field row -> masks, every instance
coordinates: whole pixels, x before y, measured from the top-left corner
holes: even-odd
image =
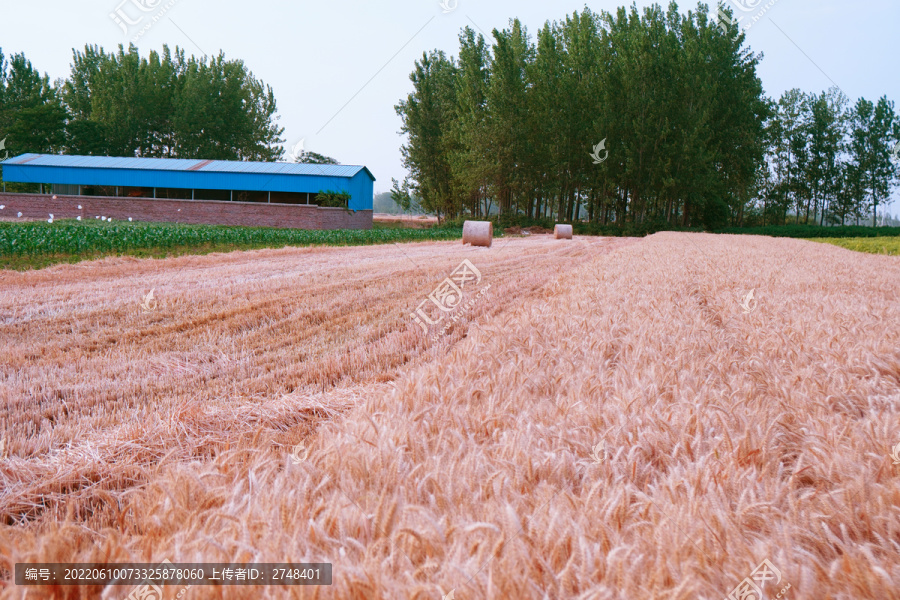
[[[294,248],[148,261],[123,257],[20,273],[0,271],[0,365],[0,436],[7,435],[7,451],[16,458],[0,480],[0,520],[21,522],[62,517],[67,507],[97,523],[110,524],[102,491],[124,491],[147,480],[159,461],[206,460],[234,448],[263,445],[286,446],[304,438],[321,419],[333,416],[365,395],[367,388],[393,380],[402,368],[436,357],[465,335],[469,322],[505,309],[504,299],[533,295],[552,277],[589,256],[634,240],[558,242],[547,236],[538,240],[510,240],[489,251],[450,243],[342,248]],[[436,324],[426,336],[411,315],[465,258],[479,269],[491,298],[481,297],[442,335]]]
[[[455,598],[724,598],[765,559],[775,566],[791,598],[890,598],[900,577],[899,468],[890,462],[900,416],[900,265],[894,257],[861,254],[804,240],[666,233],[642,239],[508,237],[486,250],[448,242],[360,248],[293,248],[152,261],[118,258],[23,273],[0,272],[0,353],[0,427],[9,455],[0,465],[0,542],[8,561],[224,562],[302,560],[335,564],[334,585],[328,589],[222,588],[220,598],[439,598],[455,589]],[[450,302],[447,280],[459,275],[464,259],[469,283],[448,333],[425,332],[411,317],[424,302]],[[68,588],[68,599],[98,597],[101,590]],[[124,599],[128,588],[105,596]]]
[[[831,244],[855,251],[876,254],[882,254],[895,256],[900,255],[900,237],[865,237],[861,238],[817,238],[815,241]]]
[[[377,227],[371,230],[310,230],[151,223],[64,220],[52,222],[0,223],[0,268],[18,269],[40,267],[62,262],[72,262],[109,255],[166,256],[289,246],[354,246],[415,241],[436,241],[458,239],[462,236],[460,228],[434,228],[422,229]]]

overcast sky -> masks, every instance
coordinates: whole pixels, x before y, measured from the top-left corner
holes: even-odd
[[[444,0],[452,10],[445,12],[439,0],[401,0],[392,2],[310,1],[156,0],[0,1],[0,45],[7,56],[23,51],[39,70],[54,79],[68,76],[73,49],[97,43],[109,51],[136,38],[142,55],[165,44],[183,47],[187,53],[215,55],[223,50],[227,58],[243,60],[252,72],[273,87],[288,149],[303,138],[305,149],[332,156],[344,164],[367,165],[376,177],[375,192],[389,191],[392,178],[402,179],[400,121],[392,107],[412,89],[408,74],[424,51],[437,48],[455,56],[459,30],[467,24],[489,36],[491,29],[505,27],[511,17],[521,18],[532,37],[545,21],[560,19],[586,5],[595,11],[616,9],[623,1],[532,0],[479,2],[472,0]],[[759,72],[767,94],[776,97],[793,86],[815,93],[837,84],[853,102],[861,96],[873,101],[884,94],[892,100],[900,100],[900,52],[896,43],[900,21],[900,3],[895,0],[728,0],[747,26],[759,12],[765,13],[746,31],[751,49],[765,54]],[[132,21],[145,14],[142,23],[122,29],[110,15],[118,11]],[[682,12],[697,4],[679,3]],[[143,13],[135,6],[154,7]],[[166,11],[154,24],[152,17]],[[141,35],[141,27],[152,26]]]

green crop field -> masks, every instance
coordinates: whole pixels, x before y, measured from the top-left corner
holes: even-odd
[[[809,241],[823,242],[839,246],[856,251],[877,254],[900,255],[900,237],[873,237],[851,238],[818,238],[812,239]]]
[[[146,223],[58,220],[54,222],[0,223],[0,268],[20,270],[43,267],[62,262],[75,262],[114,255],[127,255],[143,257],[158,257],[290,246],[314,246],[319,245],[342,246],[379,244],[403,242],[452,240],[461,238],[461,228],[401,229],[375,227],[371,230],[309,230],[156,223]]]

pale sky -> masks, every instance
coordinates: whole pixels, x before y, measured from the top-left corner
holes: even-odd
[[[366,165],[376,177],[375,192],[389,191],[392,178],[402,179],[400,121],[392,107],[412,90],[408,76],[422,52],[437,48],[456,56],[459,30],[468,24],[489,38],[491,29],[506,27],[510,18],[519,17],[533,36],[546,20],[558,20],[588,5],[593,11],[614,10],[625,3],[621,0],[494,1],[444,0],[452,10],[445,13],[439,0],[401,0],[393,2],[309,1],[158,0],[0,1],[0,45],[6,55],[24,51],[38,70],[54,79],[68,76],[73,49],[96,43],[109,51],[132,40],[161,10],[169,9],[135,42],[143,55],[166,44],[183,47],[187,53],[216,55],[221,49],[229,59],[242,59],[252,72],[273,87],[288,149],[303,138],[305,149],[332,156],[344,164]],[[767,94],[774,97],[794,86],[808,92],[820,92],[836,83],[853,102],[861,96],[874,101],[883,95],[900,102],[900,53],[895,42],[900,21],[900,3],[895,0],[728,0],[745,24],[765,12],[746,32],[751,49],[765,54],[759,72]],[[119,9],[133,21],[146,14],[141,24],[131,27],[127,36],[109,15]],[[678,3],[682,12],[697,7],[695,3]],[[136,5],[153,8],[142,13]]]

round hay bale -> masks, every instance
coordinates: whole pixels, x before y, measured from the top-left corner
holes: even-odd
[[[555,239],[572,239],[573,235],[573,226],[566,224],[556,224],[554,230],[554,235]]]
[[[473,246],[491,247],[493,234],[493,224],[489,221],[464,221],[462,244],[470,244]]]

